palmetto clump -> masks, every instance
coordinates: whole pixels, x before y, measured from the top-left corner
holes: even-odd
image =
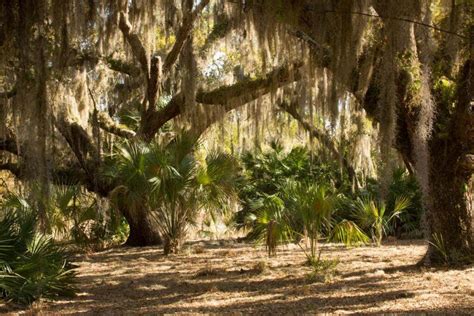
[[[140,144],[130,144],[120,147],[118,151],[118,167],[114,172],[115,176],[119,178],[123,184],[114,190],[114,195],[122,204],[122,208],[127,208],[138,221],[144,219],[135,217],[145,210],[145,214],[158,229],[163,240],[165,254],[176,253],[180,248],[185,237],[188,225],[193,223],[199,210],[205,209],[212,211],[226,209],[230,200],[235,197],[234,184],[238,166],[236,160],[223,153],[211,153],[202,161],[198,161],[193,154],[195,143],[191,137],[183,136],[166,146],[156,143],[148,145]]]
[[[28,304],[42,297],[49,298],[55,298],[59,296],[71,296],[75,293],[74,284],[75,273],[67,258],[65,251],[56,245],[50,237],[37,233],[35,228],[38,216],[36,211],[23,199],[19,197],[11,197],[2,207],[2,218],[0,222],[0,291],[2,296],[8,300]]]
[[[409,199],[405,197],[400,197],[395,200],[394,206],[392,211],[388,212],[384,202],[378,202],[366,197],[367,198],[358,198],[354,206],[354,216],[356,217],[357,221],[362,228],[370,231],[373,240],[378,247],[382,244],[382,240],[387,231],[389,225],[394,219],[399,217],[403,211],[409,207],[410,203]]]

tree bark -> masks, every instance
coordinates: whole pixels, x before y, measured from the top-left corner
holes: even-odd
[[[474,141],[474,63],[471,59],[463,66],[458,84],[458,95],[455,113],[451,119],[451,123],[449,137],[444,139],[439,135],[434,135],[430,150],[430,198],[427,202],[426,218],[427,232],[431,243],[424,261],[428,264],[436,264],[443,260],[453,264],[472,262],[474,258],[474,208],[473,201]],[[443,242],[440,246],[437,242],[435,236]],[[440,247],[446,249],[445,254],[441,254]]]
[[[469,184],[469,176],[458,174],[453,166],[451,157],[444,157],[438,154],[432,154],[431,174],[430,176],[431,194],[426,212],[427,237],[430,241],[429,248],[425,258],[425,264],[429,265],[445,263],[456,264],[470,262],[474,259],[473,228],[473,222],[472,183]],[[445,254],[441,253],[446,250]]]
[[[127,221],[129,225],[130,232],[128,237],[124,245],[135,247],[162,245],[162,240],[159,233],[156,229],[148,215],[143,212],[139,212],[143,214],[134,214],[124,207],[121,207],[121,212]]]

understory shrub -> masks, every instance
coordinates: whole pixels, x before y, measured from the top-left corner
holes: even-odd
[[[201,209],[210,212],[224,212],[229,206],[231,201],[236,199],[235,186],[235,178],[238,168],[238,161],[227,154],[215,152],[208,153],[206,157],[198,161],[194,151],[199,147],[199,142],[187,134],[182,134],[169,144],[154,142],[150,144],[130,142],[117,147],[115,162],[107,173],[119,184],[111,193],[112,198],[122,209],[127,209],[132,219],[138,222],[145,216],[152,218],[152,222],[159,232],[163,240],[164,254],[178,253],[187,235],[188,226],[196,224],[196,219]]]
[[[6,300],[24,304],[29,304],[40,298],[54,299],[60,296],[70,296],[74,295],[75,272],[64,249],[55,244],[51,237],[37,232],[36,226],[37,220],[37,214],[35,210],[30,208],[24,199],[17,197],[12,197],[2,208],[0,224],[0,288],[1,296]]]

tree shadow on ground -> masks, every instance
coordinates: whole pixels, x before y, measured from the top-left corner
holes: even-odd
[[[117,293],[123,293],[127,312],[136,313],[143,311],[144,306],[152,306],[150,312],[165,313],[184,313],[197,312],[208,313],[215,312],[219,313],[248,312],[265,313],[269,311],[290,311],[296,308],[301,312],[313,311],[330,312],[340,309],[350,309],[356,306],[361,307],[377,304],[384,301],[413,296],[410,292],[399,290],[387,291],[386,285],[378,282],[381,278],[373,277],[366,277],[350,280],[341,280],[330,284],[320,283],[310,283],[303,277],[287,277],[276,279],[253,280],[254,272],[241,273],[237,271],[223,271],[214,276],[198,278],[191,274],[183,275],[182,280],[177,280],[175,273],[160,273],[148,274],[140,278],[121,276],[117,284],[111,285],[107,283],[94,285],[92,277],[81,278],[81,282],[91,284],[83,289],[88,294],[60,306],[65,309],[70,305],[80,304],[85,313],[101,313],[117,307],[107,301],[106,296]],[[271,295],[272,299],[261,299],[257,303],[239,302],[217,306],[183,307],[169,306],[185,300],[196,301],[202,296],[214,292],[223,292],[231,295],[240,293],[257,297]],[[353,289],[370,288],[373,293],[360,295]],[[331,297],[331,293],[345,293],[339,297]],[[310,297],[300,298],[302,291]]]
[[[414,264],[416,257],[404,262],[398,261],[388,267],[385,263],[396,255],[369,249],[356,249],[352,254],[352,260],[361,261],[361,266],[344,267],[331,282],[310,283],[307,277],[310,268],[302,266],[305,257],[295,250],[283,250],[277,264],[261,270],[254,268],[264,254],[244,244],[233,244],[206,250],[202,253],[177,255],[165,257],[160,248],[153,247],[141,248],[123,248],[80,257],[81,271],[78,280],[80,291],[77,298],[47,303],[46,307],[48,315],[72,310],[75,314],[125,314],[206,313],[239,314],[244,313],[267,314],[282,314],[358,312],[384,311],[393,302],[398,302],[398,307],[410,300],[418,300],[430,290],[420,285],[403,283],[408,279],[419,278],[427,271],[432,271]],[[419,308],[415,306],[409,311],[423,313],[454,312],[447,307]],[[468,314],[474,311],[462,304],[454,310],[456,314]],[[340,256],[341,251],[337,246],[329,249],[331,256]],[[371,257],[367,264],[363,264],[364,257]],[[399,313],[405,310],[395,308]],[[342,250],[345,255],[352,253]]]

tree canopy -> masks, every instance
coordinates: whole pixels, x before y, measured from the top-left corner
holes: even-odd
[[[105,198],[121,184],[121,177],[107,177],[104,172],[114,145],[125,141],[170,144],[179,130],[196,140],[212,126],[229,118],[237,122],[252,120],[251,125],[238,131],[239,139],[254,139],[257,145],[268,126],[290,126],[281,118],[283,112],[296,119],[312,141],[317,142],[350,176],[355,188],[359,185],[356,157],[371,157],[367,129],[375,127],[378,132],[377,142],[383,164],[379,179],[388,181],[398,156],[417,178],[422,187],[427,239],[439,233],[452,251],[448,255],[453,258],[474,253],[473,181],[474,155],[473,64],[474,8],[470,0],[405,1],[359,0],[332,1],[284,0],[129,0],[111,1],[13,0],[0,3],[0,133],[1,167],[27,183],[39,182],[43,196],[49,194],[51,184],[81,185]],[[355,123],[358,140],[351,145],[341,137]],[[366,173],[373,173],[372,162],[366,160]],[[430,247],[426,260],[437,260]]]

